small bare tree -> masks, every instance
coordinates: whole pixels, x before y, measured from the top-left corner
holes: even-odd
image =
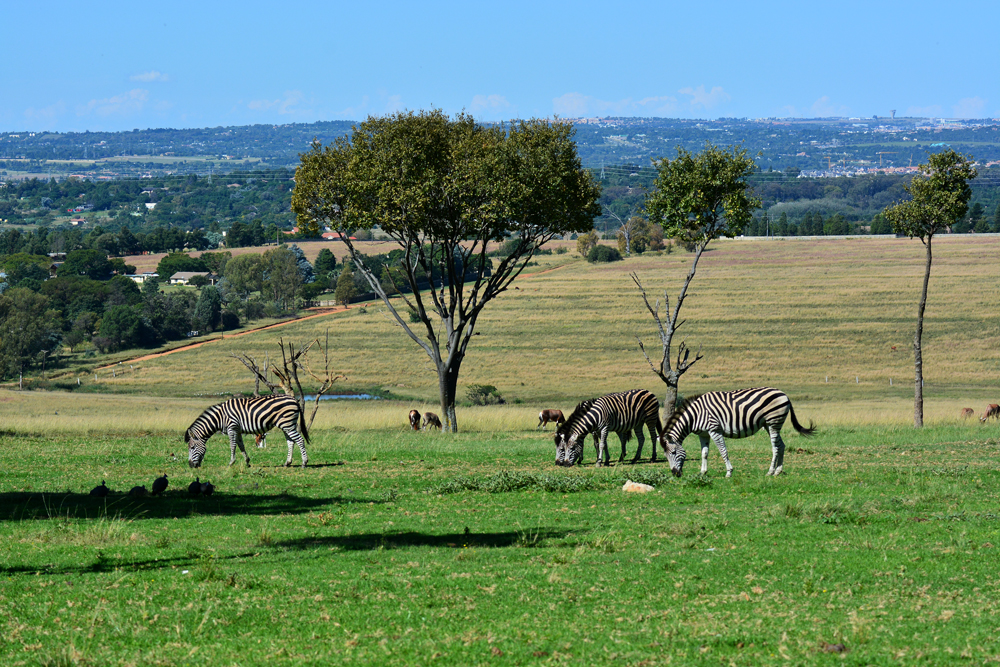
[[[630,274],[640,291],[642,297],[657,326],[662,346],[662,355],[658,365],[654,363],[647,354],[642,340],[636,337],[642,352],[654,373],[665,383],[667,388],[664,398],[664,408],[665,418],[668,419],[673,415],[677,398],[680,377],[703,357],[700,349],[693,360],[690,359],[690,350],[683,340],[679,345],[676,363],[672,368],[671,361],[671,350],[673,336],[684,321],[678,319],[680,310],[690,283],[694,276],[694,267],[692,267],[678,297],[672,315],[670,311],[669,297],[664,289],[663,299],[666,324],[665,326],[659,312],[660,303],[658,298],[654,307],[650,305],[646,292],[636,273]]]
[[[243,363],[255,378],[255,395],[259,394],[261,382],[267,386],[272,394],[281,393],[295,398],[304,411],[306,408],[306,396],[299,374],[311,378],[319,384],[313,395],[314,405],[306,427],[311,428],[321,399],[337,381],[347,378],[330,370],[329,330],[327,330],[324,341],[314,340],[306,344],[297,346],[293,343],[279,339],[281,354],[281,364],[270,361],[269,355],[265,354],[264,364],[259,363],[255,357],[247,353],[232,353],[232,357]],[[307,361],[307,355],[315,347],[322,351],[322,370],[315,370]]]

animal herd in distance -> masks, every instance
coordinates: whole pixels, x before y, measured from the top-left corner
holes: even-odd
[[[665,424],[660,423],[658,399],[647,390],[635,389],[581,401],[567,419],[559,409],[546,409],[539,412],[538,431],[550,423],[555,424],[556,465],[569,467],[583,462],[584,444],[587,435],[593,434],[597,466],[610,466],[607,437],[613,431],[622,445],[618,463],[625,461],[627,443],[634,432],[639,445],[630,463],[640,461],[645,440],[644,429],[648,431],[652,444],[651,462],[657,461],[657,443],[664,449],[672,473],[680,478],[687,455],[682,443],[688,435],[698,435],[701,447],[701,475],[707,474],[709,446],[713,441],[726,467],[726,477],[732,476],[733,468],[724,439],[744,439],[765,428],[771,440],[772,456],[767,475],[779,475],[783,473],[785,445],[780,432],[788,417],[797,433],[807,437],[815,434],[816,426],[803,427],[798,420],[789,397],[782,391],[768,386],[727,392],[719,391],[695,395],[684,400]],[[235,464],[237,448],[242,453],[248,468],[251,460],[243,444],[243,434],[254,434],[257,448],[266,447],[266,433],[276,427],[285,433],[287,446],[286,466],[292,465],[294,445],[298,445],[303,468],[308,462],[306,443],[310,441],[302,408],[295,398],[283,395],[234,398],[206,408],[184,433],[190,468],[200,467],[206,452],[206,442],[215,433],[226,433],[230,442],[230,465]],[[435,413],[410,410],[407,419],[412,430],[442,429],[441,419]],[[1000,418],[1000,404],[989,404],[980,419]],[[961,410],[962,419],[976,416],[971,407]],[[135,495],[145,495],[145,487],[135,487]],[[104,482],[91,495],[99,495]]]

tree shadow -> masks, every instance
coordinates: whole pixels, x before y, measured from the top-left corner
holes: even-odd
[[[382,504],[389,501],[383,497],[337,496],[319,498],[303,497],[285,493],[270,495],[215,492],[212,496],[191,496],[185,491],[167,491],[158,497],[132,498],[123,493],[114,493],[103,499],[80,493],[14,492],[0,493],[0,522],[9,521],[114,517],[132,520],[186,517],[194,515],[221,516],[242,515],[302,514],[333,505],[366,504]]]
[[[512,531],[479,533],[475,532],[448,533],[437,535],[411,531],[301,538],[276,542],[274,546],[290,550],[303,550],[339,548],[346,551],[357,551],[419,547],[465,548],[470,547],[510,547],[514,546],[533,547],[540,546],[545,540],[565,538],[571,531],[546,528],[527,528],[522,530]]]

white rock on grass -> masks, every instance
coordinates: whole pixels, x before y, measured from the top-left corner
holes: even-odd
[[[621,489],[625,492],[646,493],[653,491],[654,487],[650,485],[634,482],[628,479]]]

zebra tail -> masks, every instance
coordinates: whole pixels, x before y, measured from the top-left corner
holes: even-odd
[[[307,429],[304,414],[305,410],[304,409],[300,409],[299,423],[300,431],[304,438],[307,443],[312,444]],[[794,423],[794,416],[793,421]]]
[[[806,437],[814,435],[817,430],[812,421],[810,421],[809,428],[803,428],[797,419],[793,407],[789,401],[789,409],[792,425],[797,432]]]

